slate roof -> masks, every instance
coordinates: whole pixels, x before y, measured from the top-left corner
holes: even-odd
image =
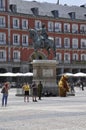
[[[17,6],[17,12],[20,13],[33,15],[33,11],[32,13],[31,8],[38,8],[39,13],[39,15],[44,16],[54,17],[53,16],[53,15],[51,11],[56,10],[58,10],[59,14],[59,18],[70,18],[69,13],[71,12],[75,12],[76,16],[76,19],[86,20],[86,7],[72,6],[63,5],[59,5],[54,3],[43,2],[31,1],[15,0],[10,0],[10,4],[16,4]]]

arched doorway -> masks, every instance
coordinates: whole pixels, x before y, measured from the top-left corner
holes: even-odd
[[[34,60],[36,60],[36,55],[35,51],[30,57],[29,63],[30,61],[29,66],[29,72],[33,72],[33,70],[32,63],[30,63]],[[37,51],[37,55],[38,59],[37,60],[42,60],[46,59],[46,55],[42,53],[38,52]]]

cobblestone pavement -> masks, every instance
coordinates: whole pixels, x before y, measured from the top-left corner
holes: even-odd
[[[75,96],[61,97],[43,97],[41,101],[36,102],[32,102],[32,98],[30,96],[30,102],[24,102],[23,97],[15,96],[16,92],[16,90],[15,89],[11,89],[9,93],[8,105],[9,106],[5,107],[0,106],[0,130],[86,130],[86,90],[83,91],[78,88],[76,88],[76,94]],[[2,95],[0,93],[0,102],[1,100]]]

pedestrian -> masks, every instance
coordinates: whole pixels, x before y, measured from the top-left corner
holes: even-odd
[[[80,87],[82,90],[83,92],[84,90],[84,85],[82,81],[80,83]]]
[[[32,100],[33,102],[37,102],[37,98],[38,92],[37,86],[35,82],[36,81],[34,81],[31,86],[32,90]]]
[[[2,106],[6,106],[5,107],[7,106],[8,96],[8,91],[10,87],[9,84],[9,82],[5,82],[3,86],[1,91],[2,95]]]
[[[43,86],[41,82],[42,81],[39,81],[38,88],[38,94],[39,100],[41,100],[42,94]]]
[[[23,87],[22,87],[24,91],[24,102],[29,102],[29,95],[30,85],[28,83],[24,83]]]
[[[74,88],[74,84],[72,83],[70,83],[71,93],[74,93],[75,92]]]

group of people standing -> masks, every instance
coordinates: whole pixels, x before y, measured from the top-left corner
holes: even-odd
[[[33,82],[30,86],[28,83],[24,83],[22,87],[22,89],[24,92],[24,102],[29,102],[30,91],[32,96],[32,101],[35,102],[39,101],[37,99],[41,100],[42,94],[43,86],[40,80],[38,84],[37,85],[35,81],[33,81]],[[58,88],[59,96],[62,97],[66,97],[68,91],[69,93],[70,90],[70,85],[68,83],[68,76],[64,75],[63,75],[58,83]],[[10,87],[9,83],[8,82],[4,83],[4,84],[2,88],[1,93],[3,94],[2,97],[2,106],[7,106],[8,92],[8,91]],[[71,87],[71,92],[75,90],[73,89],[75,88]]]
[[[29,102],[30,90],[32,94],[31,93],[32,97],[32,101],[34,102],[37,102],[37,96],[39,100],[41,100],[42,94],[43,85],[42,84],[40,80],[37,86],[36,82],[35,84],[35,80],[32,84],[32,85],[27,84],[29,83],[24,83],[22,87],[22,88],[24,92],[24,102]],[[2,107],[5,106],[6,108],[7,104],[9,91],[10,87],[10,83],[9,82],[5,82],[2,87],[1,91],[2,95]]]
[[[29,98],[30,92],[31,90],[32,96],[32,100],[33,102],[37,102],[37,96],[40,101],[41,99],[43,86],[40,80],[38,84],[38,86],[35,81],[31,84],[31,87],[28,83],[24,83],[23,87],[22,88],[24,92],[24,102],[29,102]]]

